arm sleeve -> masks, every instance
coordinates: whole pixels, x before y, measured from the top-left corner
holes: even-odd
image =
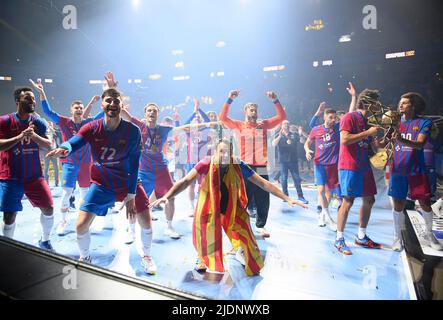
[[[130,119],[131,123],[132,123],[139,127],[140,128],[142,127],[144,123],[136,118],[135,117],[131,117]]]
[[[51,121],[52,121],[57,124],[58,124],[60,120],[60,116],[57,112],[53,111],[48,102],[46,101],[48,100],[43,100],[41,104],[42,104],[42,108],[45,115],[49,117]]]
[[[275,99],[274,104],[276,108],[277,114],[275,117],[265,120],[264,122],[267,129],[271,129],[275,127],[282,122],[287,118],[285,110],[284,111],[283,107],[279,101],[280,100],[276,100]]]
[[[36,120],[35,123],[37,127],[37,134],[42,137],[46,138],[49,137],[49,130],[48,126],[47,121],[42,118]]]
[[[90,123],[88,124],[83,126],[76,135],[72,137],[67,141],[61,144],[60,147],[68,150],[69,151],[69,155],[78,150],[88,143],[93,129]]]
[[[244,179],[249,179],[255,172],[246,164],[242,161],[241,160],[240,165],[241,169]]]
[[[346,114],[342,119],[340,123],[340,131],[346,131],[350,133],[352,133],[353,129],[353,122],[351,116],[348,115],[350,114]]]
[[[76,135],[67,141],[61,144],[60,147],[61,148],[67,149],[69,152],[68,156],[82,147],[87,143],[83,138],[77,135]]]
[[[199,112],[202,117],[204,120],[204,122],[210,122],[210,120],[208,116],[203,110],[199,109]]]
[[[193,120],[196,115],[196,112],[193,112],[189,118],[185,121],[184,125],[186,125],[190,124],[192,120]]]
[[[104,116],[104,112],[102,111],[98,113],[93,117],[93,120],[97,120],[103,118]]]
[[[10,126],[9,123],[10,122],[9,118],[1,117],[0,120],[0,139],[6,139],[7,137],[7,132],[6,128]]]
[[[224,104],[220,113],[219,116],[220,121],[228,128],[231,129],[240,129],[241,127],[242,122],[237,120],[233,120],[228,117],[229,109],[230,105],[232,104],[233,100],[229,98],[227,102]]]
[[[141,143],[142,143],[140,130],[137,127],[133,136],[134,140],[132,141],[138,141],[138,143],[132,143],[128,155],[129,159],[128,186],[128,193],[136,194],[137,183],[138,181],[139,162],[141,155],[141,150],[142,148]]]
[[[432,127],[432,121],[428,119],[427,119],[423,121],[421,126],[420,129],[420,134],[423,134],[427,136],[430,136],[431,131]]]
[[[208,157],[205,157],[195,165],[194,170],[195,168],[199,175],[203,175],[207,174],[209,170],[210,162],[211,157],[207,156]]]
[[[318,116],[314,115],[311,120],[309,124],[309,128],[312,129],[317,126],[319,121]]]
[[[308,138],[310,141],[314,141],[315,139],[315,128],[312,128],[311,132],[310,133]]]

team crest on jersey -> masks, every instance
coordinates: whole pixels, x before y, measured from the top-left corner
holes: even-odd
[[[416,127],[412,127],[414,128],[412,129],[414,132],[418,132],[419,131],[419,127],[418,126],[414,126]],[[426,127],[426,129],[427,129],[427,128]]]

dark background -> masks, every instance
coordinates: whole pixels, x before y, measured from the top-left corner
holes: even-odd
[[[308,120],[321,101],[345,110],[350,102],[345,87],[352,80],[360,91],[366,87],[380,89],[384,104],[396,105],[401,94],[410,91],[419,91],[428,100],[428,114],[441,114],[443,91],[443,5],[441,0],[375,0],[370,2],[357,0],[168,0],[140,0],[137,6],[134,1],[100,0],[69,1],[21,0],[1,0],[0,5],[0,76],[11,76],[13,81],[0,81],[0,99],[1,113],[13,112],[15,107],[11,92],[18,86],[27,84],[29,78],[53,78],[53,84],[46,84],[46,90],[54,109],[67,115],[71,100],[81,99],[86,103],[92,95],[101,93],[101,86],[88,84],[91,79],[102,79],[105,71],[112,70],[120,81],[120,89],[131,98],[131,109],[135,115],[141,117],[144,104],[153,100],[162,106],[175,105],[189,101],[186,97],[211,96],[214,102],[210,106],[203,105],[204,110],[219,110],[230,89],[239,88],[243,91],[232,112],[232,117],[243,118],[243,103],[250,101],[259,102],[262,118],[276,113],[264,94],[268,90],[275,90],[286,107],[290,121],[301,124]],[[368,4],[377,6],[378,30],[364,30],[362,8]],[[78,30],[63,29],[63,7],[70,4],[77,8]],[[385,53],[415,50],[416,56],[386,61]],[[320,18],[325,26],[319,31],[305,31],[305,26]],[[286,69],[275,73],[263,72],[263,66],[285,65]],[[333,66],[313,68],[313,61],[333,60]],[[178,111],[184,117],[193,110],[190,102]],[[352,42],[339,43],[338,39],[344,34],[352,34]],[[172,81],[173,75],[190,75],[189,81]],[[184,61],[186,67],[180,71],[173,67],[176,61]],[[148,74],[161,73],[162,79],[155,81],[148,79]],[[223,70],[226,76],[210,78],[209,73]],[[172,49],[183,49],[184,56],[172,56]],[[142,85],[128,84],[127,79],[142,79]],[[221,40],[226,42],[225,48],[216,48],[215,43]],[[172,114],[172,110],[166,109],[162,115]]]

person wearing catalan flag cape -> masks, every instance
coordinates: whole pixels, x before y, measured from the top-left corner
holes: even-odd
[[[204,158],[182,179],[176,183],[164,196],[151,204],[152,207],[163,203],[165,204],[183,191],[201,175],[201,182],[198,200],[196,205],[192,231],[193,244],[197,252],[198,257],[196,267],[196,271],[203,272],[207,270],[218,272],[224,272],[222,240],[222,229],[224,230],[236,252],[236,257],[245,267],[246,274],[250,276],[257,275],[265,265],[250,225],[249,216],[246,209],[248,199],[246,194],[245,183],[246,179],[287,202],[291,206],[298,205],[307,208],[305,204],[289,197],[271,183],[261,177],[242,161],[232,157],[232,142],[224,139],[218,141],[215,154]]]

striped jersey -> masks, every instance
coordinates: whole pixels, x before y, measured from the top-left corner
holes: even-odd
[[[59,126],[62,136],[62,140],[63,142],[67,141],[78,133],[81,127],[90,122],[103,116],[102,112],[93,118],[89,119],[83,119],[81,123],[75,123],[71,118],[63,116],[52,110],[48,102],[45,99],[42,103],[42,108],[44,112],[50,119],[52,121]],[[85,145],[85,146],[69,156],[65,158],[61,158],[60,161],[63,163],[67,163],[75,165],[88,164],[92,162],[91,155],[91,150],[89,145]]]
[[[349,145],[341,144],[339,154],[338,169],[356,171],[364,171],[371,170],[368,152],[373,139],[369,137]],[[368,130],[367,121],[359,111],[356,112],[351,112],[344,115],[340,123],[340,131],[346,131],[352,134],[357,134]]]
[[[141,132],[143,150],[142,153],[139,166],[140,171],[145,172],[155,172],[160,169],[168,166],[168,162],[164,155],[163,150],[165,144],[167,140],[169,133],[174,127],[158,125],[154,128],[150,128],[143,122],[133,117],[132,117],[130,121],[139,128]]]
[[[310,140],[315,142],[315,146],[314,163],[317,165],[330,165],[337,164],[338,160],[340,145],[340,124],[336,123],[332,128],[328,128],[324,125],[320,125],[313,128],[309,136]]]
[[[100,119],[91,122],[83,126],[77,134],[66,142],[60,146],[67,149],[72,153],[75,152],[87,144],[90,145],[94,162],[91,171],[91,182],[110,190],[122,190],[128,193],[135,194],[138,176],[138,169],[141,152],[141,136],[139,128],[128,121],[122,120],[117,128],[112,131],[108,130],[105,126],[104,120]]]
[[[394,147],[394,152],[392,158],[391,173],[395,175],[405,176],[414,175],[418,173],[426,173],[424,150],[411,148],[400,143],[397,143]],[[412,141],[417,141],[420,134],[426,135],[428,141],[431,130],[432,122],[430,119],[418,118],[406,121],[402,117],[399,128],[399,132],[404,139]]]

